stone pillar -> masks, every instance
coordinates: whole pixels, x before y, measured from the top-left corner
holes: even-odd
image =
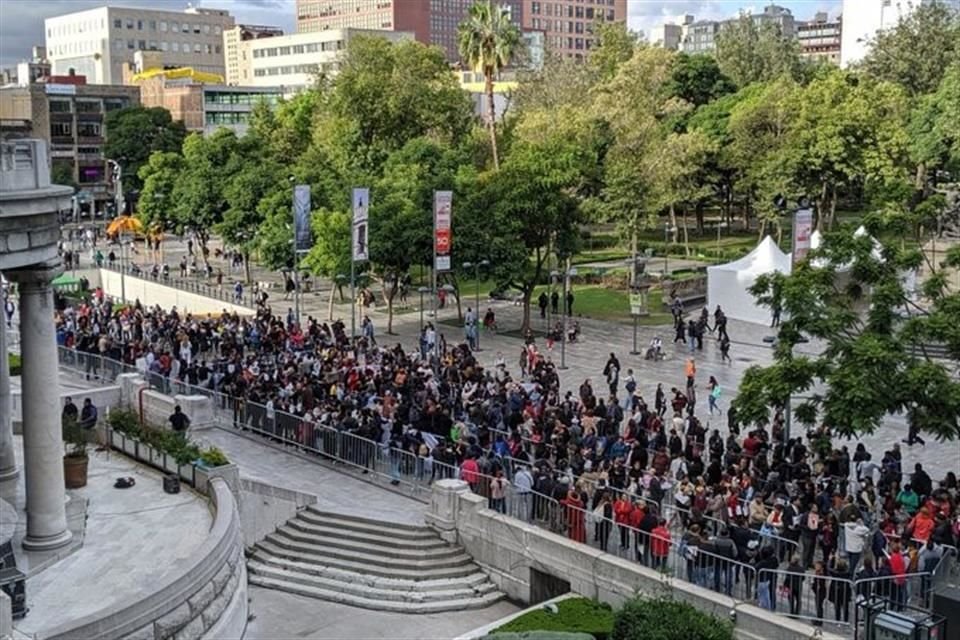
[[[23,544],[26,550],[43,551],[59,548],[69,543],[72,535],[66,522],[63,460],[64,452],[59,404],[58,363],[53,317],[54,311],[52,281],[63,270],[58,265],[39,265],[35,268],[9,271],[6,276],[18,283],[20,295],[20,331],[21,335],[24,474],[26,493],[27,529]]]
[[[457,543],[457,517],[459,509],[459,502],[461,494],[471,494],[468,484],[462,480],[450,479],[442,479],[433,484],[429,511],[424,514],[426,524],[437,532],[441,538],[450,543]]]
[[[6,317],[0,317],[0,483],[18,478],[12,428],[12,408],[11,403],[10,380],[7,340]]]

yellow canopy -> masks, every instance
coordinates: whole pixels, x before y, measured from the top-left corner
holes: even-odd
[[[114,235],[118,233],[127,232],[139,233],[143,231],[143,226],[140,220],[131,216],[120,216],[111,222],[107,228],[107,235]]]

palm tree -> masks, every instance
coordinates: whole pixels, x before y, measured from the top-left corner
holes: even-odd
[[[511,22],[509,9],[501,5],[494,6],[491,0],[481,0],[470,7],[467,18],[458,28],[458,42],[460,55],[465,63],[475,72],[483,73],[485,81],[485,91],[488,103],[488,122],[494,166],[497,170],[499,166],[496,138],[494,94],[494,80],[509,63],[521,44],[521,36],[519,28]]]

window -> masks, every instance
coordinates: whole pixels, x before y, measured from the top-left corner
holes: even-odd
[[[105,174],[104,166],[82,166],[79,170],[79,178],[78,182],[83,183],[99,183],[104,182]]]
[[[214,46],[215,53],[217,54],[221,54],[222,52],[222,46],[219,44],[218,44]],[[244,57],[245,59],[245,55],[244,53]]]
[[[159,26],[161,32],[167,32],[168,28],[167,22],[165,21],[160,21]]]
[[[279,48],[279,54],[282,55],[290,55],[291,51],[291,47],[289,46],[283,46]]]
[[[205,35],[209,35],[210,31],[210,25],[208,24],[204,24],[202,28]]]
[[[272,47],[265,50],[267,56],[269,57],[273,57],[277,56],[278,51],[276,47]]]
[[[144,21],[140,20],[138,20],[137,23],[137,29],[141,31],[144,29]]]
[[[531,7],[531,12],[536,15],[539,15],[541,12],[541,3],[536,1],[533,1]]]
[[[78,137],[99,137],[101,134],[101,124],[98,122],[79,122],[77,125],[77,133]]]
[[[138,40],[138,47],[136,47],[140,50],[146,50],[147,46],[146,45],[146,41],[144,40]]]
[[[113,22],[113,27],[116,29],[121,29],[123,24],[121,19],[114,19]]]
[[[205,43],[204,48],[205,53],[209,55],[212,54],[212,45],[210,44],[206,44]]]
[[[71,113],[71,102],[68,100],[50,100],[49,105],[49,111],[53,113]]]
[[[124,45],[124,42],[122,38],[119,38],[114,40],[114,45],[113,47],[115,51],[119,51],[123,49]]]
[[[193,27],[193,33],[196,34],[200,34],[201,32],[201,25],[199,24],[194,24]]]
[[[99,155],[102,153],[102,149],[99,147],[78,147],[77,152],[80,155]]]
[[[304,45],[294,45],[292,48],[292,52],[295,54],[302,54],[306,51]]]
[[[125,24],[126,29],[131,30],[134,28],[134,20],[132,19],[126,19]]]
[[[72,137],[72,123],[68,122],[52,122],[50,126],[51,137]]]
[[[175,21],[171,22],[170,27],[171,31],[175,33],[179,32],[179,23]]]
[[[201,53],[202,49],[201,44],[199,43],[194,43],[194,45],[193,49],[194,53]]]
[[[76,105],[76,113],[99,113],[101,109],[99,100],[77,100]]]
[[[127,49],[130,50],[134,50],[135,48],[135,41],[131,39],[127,39]]]
[[[309,43],[304,46],[306,47],[305,48],[306,52],[310,53],[317,52],[318,50],[318,44],[316,43]]]
[[[179,42],[175,41],[171,44],[172,53],[173,52],[179,52]]]
[[[219,36],[221,35],[221,27],[218,25],[214,25],[214,35]]]

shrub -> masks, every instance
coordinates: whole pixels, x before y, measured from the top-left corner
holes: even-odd
[[[137,438],[141,436],[141,427],[139,415],[135,411],[128,409],[118,408],[110,411],[107,421],[110,428],[127,436]]]
[[[729,622],[704,613],[688,604],[664,598],[651,600],[646,600],[638,597],[630,600],[616,613],[610,640],[733,640],[733,625]]]
[[[212,468],[229,464],[229,461],[223,451],[216,447],[212,446],[201,452],[200,459],[205,466]]]
[[[22,371],[22,360],[20,354],[10,353],[8,355],[9,374],[12,376],[16,376],[21,375]]]
[[[584,598],[572,598],[556,603],[559,611],[555,614],[542,609],[532,611],[509,622],[495,630],[494,633],[519,633],[533,631],[548,631],[577,632],[589,634],[597,640],[607,640],[613,628],[614,616],[610,605]]]

